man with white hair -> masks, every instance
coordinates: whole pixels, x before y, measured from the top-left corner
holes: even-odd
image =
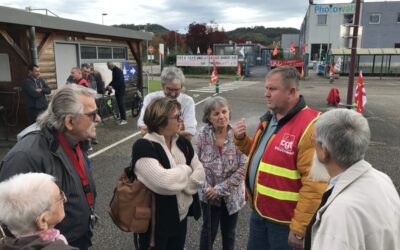
[[[107,87],[107,91],[111,91],[112,87],[115,91],[115,96],[117,103],[120,115],[120,120],[118,124],[123,125],[127,124],[124,99],[125,93],[125,85],[124,76],[122,70],[116,66],[113,62],[107,62],[107,65],[108,69],[112,71],[112,80]]]
[[[370,141],[370,132],[368,121],[360,114],[352,110],[336,109],[327,112],[320,116],[316,123],[316,151],[310,177],[316,180],[330,180],[329,186],[322,199],[320,207],[308,226],[305,241],[305,249],[319,250],[324,249],[335,250],[350,249],[377,250],[400,249],[400,199],[395,187],[388,176],[372,167],[364,158]]]
[[[97,136],[95,126],[100,120],[95,101],[95,91],[75,84],[63,86],[53,97],[47,110],[38,117],[37,122],[40,128],[25,135],[21,139],[7,154],[2,161],[0,167],[0,182],[18,173],[37,172],[46,173],[52,175],[59,180],[60,189],[64,192],[68,199],[65,209],[65,219],[57,227],[67,239],[70,245],[83,249],[87,249],[91,246],[92,226],[96,219],[94,212],[94,204],[96,193],[91,164],[85,150],[81,148],[81,142]]]
[[[149,94],[144,98],[143,105],[137,124],[142,134],[143,135],[147,133],[147,126],[144,124],[143,119],[146,108],[151,101],[155,98],[160,97],[168,97],[177,100],[181,105],[181,109],[183,121],[182,128],[181,132],[179,134],[185,137],[190,141],[195,134],[197,123],[195,115],[195,104],[193,98],[181,92],[185,81],[185,77],[181,69],[174,66],[164,68],[161,74],[161,82],[163,90],[154,92]]]
[[[54,226],[65,218],[64,205],[67,201],[65,194],[58,187],[53,176],[42,173],[28,173],[16,175],[0,183],[0,218],[1,226],[8,229],[13,236],[9,235],[0,241],[0,249],[26,249],[71,250],[76,248],[69,246],[65,238]]]

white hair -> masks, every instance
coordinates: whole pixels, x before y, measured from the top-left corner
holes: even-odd
[[[332,157],[338,165],[344,168],[348,168],[349,167],[358,161],[364,159],[370,140],[370,129],[367,120],[360,114],[353,110],[343,109],[334,109],[322,114],[318,119],[315,126],[316,128],[316,141],[323,144],[327,149]]]
[[[165,67],[161,73],[160,79],[163,86],[164,85],[167,83],[172,83],[175,85],[181,84],[182,88],[185,82],[185,77],[182,70],[180,68],[173,66],[168,66],[170,67]]]
[[[36,232],[37,230],[35,223],[35,219],[44,212],[49,210],[52,206],[53,200],[52,196],[49,192],[49,187],[50,183],[55,182],[55,178],[50,175],[42,173],[26,173],[16,175],[0,183],[0,223],[5,224],[12,233],[16,236],[29,233]]]
[[[84,109],[83,104],[80,102],[79,97],[80,95],[91,97],[95,99],[96,93],[93,89],[80,86],[76,84],[68,84],[63,87],[59,90],[57,92],[51,100],[47,109],[37,118],[37,122],[40,128],[43,128],[47,126],[56,130],[60,132],[65,132],[64,120],[67,115],[75,116],[82,113]]]

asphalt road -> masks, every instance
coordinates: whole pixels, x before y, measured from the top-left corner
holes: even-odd
[[[100,143],[94,147],[93,153],[100,152],[104,148],[131,135],[133,137],[93,157],[98,195],[96,211],[102,219],[95,231],[93,249],[133,249],[132,235],[118,230],[111,221],[107,213],[107,209],[116,181],[122,170],[129,163],[132,143],[138,138],[136,126],[136,120],[129,115],[128,125],[122,126],[114,125],[107,127],[101,124],[98,128],[98,136]],[[366,89],[368,101],[364,115],[369,121],[372,132],[372,140],[366,158],[375,167],[391,176],[398,190],[400,190],[400,170],[398,172],[400,156],[400,97],[400,80],[391,78],[382,80],[375,78],[366,78]],[[220,94],[229,100],[232,112],[232,123],[243,117],[246,119],[250,134],[254,133],[258,121],[258,117],[265,112],[265,104],[263,94],[263,73],[255,69],[256,77],[250,78],[251,82],[246,81],[227,84],[222,83]],[[347,78],[339,79],[331,86],[327,80],[312,74],[307,80],[301,82],[301,91],[310,106],[324,112],[331,108],[326,103],[325,99],[330,88],[334,86],[340,90],[342,99],[345,103],[347,90]],[[213,94],[213,89],[208,87],[207,80],[195,79],[187,79],[186,93],[194,97],[195,103],[200,102]],[[236,249],[245,249],[248,236],[248,224],[250,209],[247,207],[240,212],[236,240]],[[198,249],[201,224],[201,218],[198,222],[191,219],[189,221],[186,249]],[[203,102],[196,105],[197,120],[201,121]],[[219,235],[214,245],[214,249],[221,249],[221,243]]]
[[[96,211],[101,218],[100,223],[95,229],[94,244],[93,249],[105,250],[114,249],[134,249],[131,234],[121,232],[112,222],[107,213],[108,205],[118,176],[122,173],[122,169],[129,164],[132,144],[138,138],[136,125],[136,121],[129,113],[128,118],[128,124],[123,126],[111,125],[107,126],[100,124],[97,131],[100,144],[93,146],[95,150],[91,151],[98,194]],[[365,78],[368,101],[364,115],[368,119],[372,132],[372,138],[366,158],[373,166],[389,175],[392,179],[398,191],[400,190],[400,173],[399,169],[400,153],[400,97],[400,79],[390,78],[381,80],[377,78]],[[221,87],[221,95],[228,99],[232,112],[232,123],[242,118],[246,119],[249,133],[253,134],[258,123],[258,117],[266,111],[264,97],[263,77],[265,73],[264,68],[253,68],[252,77],[240,82],[228,83],[228,80],[223,80]],[[301,81],[301,92],[305,97],[308,105],[321,111],[325,111],[332,108],[326,104],[325,99],[330,88],[335,86],[339,89],[343,102],[346,102],[347,86],[347,78],[340,79],[331,85],[328,80],[315,75],[311,71],[311,76],[305,81]],[[206,79],[187,79],[186,92],[194,98],[196,104],[196,112],[197,120],[201,121],[201,117],[203,110],[203,100],[214,94],[214,89],[209,87]],[[236,249],[246,249],[250,209],[246,206],[240,213],[237,229],[236,240]],[[189,223],[186,244],[186,250],[198,249],[201,224],[201,218],[198,222],[189,218]],[[221,241],[218,235],[213,249],[221,249]],[[4,156],[6,152],[12,145],[1,147],[0,155]],[[202,126],[200,121],[198,126]]]

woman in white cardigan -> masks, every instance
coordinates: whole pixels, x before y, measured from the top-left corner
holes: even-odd
[[[204,170],[190,142],[184,138],[179,136],[181,120],[180,104],[175,100],[164,97],[153,100],[146,109],[144,116],[144,121],[148,129],[148,134],[134,143],[132,153],[132,166],[134,166],[134,172],[138,179],[154,192],[156,200],[155,222],[155,247],[152,249],[172,249],[177,250],[184,249],[187,227],[187,217],[191,206],[193,202],[193,198],[199,188],[203,185],[205,177]],[[140,249],[148,249],[150,243],[151,229],[147,232],[139,235],[139,241]]]

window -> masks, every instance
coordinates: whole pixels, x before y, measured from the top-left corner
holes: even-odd
[[[97,54],[96,47],[94,46],[82,46],[80,47],[81,53],[81,58],[84,59],[97,59]]]
[[[326,25],[327,23],[327,15],[318,15],[317,18],[318,18],[317,21],[317,25]]]
[[[112,51],[111,47],[98,47],[98,58],[101,59],[112,59]]]
[[[400,13],[399,11],[397,18],[397,22],[399,22],[400,24]]]
[[[346,24],[353,24],[354,16],[353,14],[344,14],[344,19],[343,23]]]
[[[115,48],[114,46],[113,51],[113,58],[116,59],[125,59],[126,57],[126,48]]]
[[[400,48],[400,43],[395,43],[394,46],[394,48]]]
[[[381,14],[377,13],[374,13],[370,14],[369,20],[369,24],[380,24],[380,22]]]
[[[10,66],[9,55],[7,54],[0,54],[0,81],[5,82],[10,82],[11,80],[11,73]]]
[[[103,45],[104,46],[88,45],[81,45],[80,47],[81,59],[124,59],[126,60],[128,56],[127,53],[127,47],[107,47]]]

